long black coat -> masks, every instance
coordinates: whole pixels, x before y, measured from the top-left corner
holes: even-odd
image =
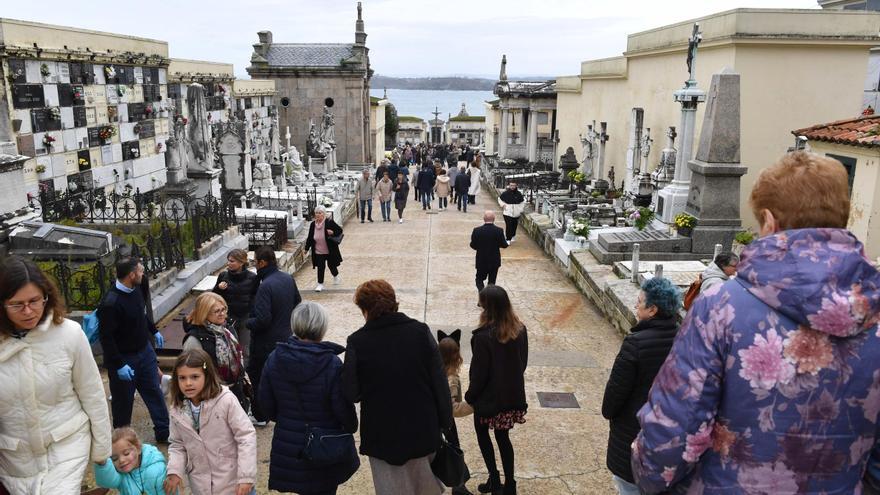
[[[496,268],[501,266],[501,260],[500,249],[509,247],[503,229],[493,224],[486,223],[479,227],[475,228],[472,232],[470,247],[476,251],[475,266],[478,270],[482,268],[486,270]]]
[[[220,274],[212,291],[222,297],[227,304],[230,316],[236,319],[247,317],[250,311],[252,301],[258,286],[258,282],[256,274],[245,268],[238,272],[225,271]],[[220,289],[219,285],[223,282],[227,283],[226,289]]]
[[[605,390],[602,408],[602,415],[610,421],[610,431],[608,443],[606,463],[609,471],[632,484],[633,478],[630,461],[631,457],[631,445],[640,430],[636,414],[646,402],[649,391],[672,346],[677,330],[677,323],[675,319],[655,319],[640,321],[625,338],[615,361]]]
[[[527,411],[524,381],[524,375],[528,362],[528,335],[524,327],[515,340],[502,343],[496,338],[494,329],[490,327],[481,327],[473,331],[471,340],[472,358],[469,373],[469,386],[464,399],[473,406],[475,413],[479,416],[488,418],[507,411]]]
[[[256,294],[250,317],[247,322],[247,326],[251,331],[251,349],[250,358],[251,364],[262,363],[278,342],[285,341],[291,335],[290,322],[291,313],[302,300],[294,279],[290,274],[279,270],[276,266],[269,266],[258,270],[258,277],[261,281]]]
[[[361,402],[361,415],[360,450],[361,454],[381,459],[393,465],[402,465],[408,461],[434,453],[440,445],[441,430],[446,430],[453,438],[447,437],[452,443],[458,444],[447,377],[443,369],[438,348],[428,326],[397,311],[374,319],[348,337],[343,372],[343,384],[345,396],[350,402]]]
[[[454,185],[457,195],[466,195],[470,187],[470,175],[466,172],[459,171],[456,176]]]
[[[324,224],[326,240],[329,253],[327,263],[332,266],[338,266],[342,261],[339,245],[331,240],[331,235],[326,232],[328,229],[333,231],[332,236],[339,236],[344,230],[331,219],[326,218]],[[314,240],[315,222],[313,221],[310,225],[305,247],[306,252],[312,248],[312,260],[313,268],[317,267],[317,262],[314,255],[314,248],[315,244]]]
[[[339,464],[325,467],[315,467],[308,461],[299,458],[306,442],[307,425],[353,433],[357,430],[357,418],[354,406],[343,398],[341,381],[342,361],[336,356],[346,350],[341,346],[331,342],[312,343],[291,336],[286,342],[280,343],[267,360],[260,383],[259,396],[261,408],[268,418],[276,422],[272,440],[269,471],[269,489],[285,492],[312,493],[329,491],[350,478],[360,465],[356,450],[352,448],[347,459]]]

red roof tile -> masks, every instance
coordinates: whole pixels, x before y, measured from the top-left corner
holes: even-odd
[[[880,114],[852,119],[842,120],[792,131],[795,136],[805,136],[808,140],[823,141],[856,146],[880,147]]]

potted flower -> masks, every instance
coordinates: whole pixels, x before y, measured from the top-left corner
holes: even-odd
[[[47,134],[44,135],[42,142],[47,151],[51,153],[51,149],[54,145],[54,141],[55,143],[56,139],[47,133]]]
[[[60,108],[56,107],[51,107],[49,111],[49,116],[51,120],[60,120],[61,116]]]
[[[588,239],[590,230],[589,224],[586,219],[576,218],[571,220],[568,226],[568,232],[576,238]]]
[[[82,157],[78,159],[78,165],[81,171],[82,170],[87,169],[90,167],[90,163],[88,159]]]
[[[133,132],[138,135],[140,135],[142,128],[140,123],[137,123],[133,128]]]
[[[756,234],[750,230],[745,230],[735,234],[734,240],[732,244],[731,251],[735,254],[740,255],[747,245],[754,241],[756,237]]]
[[[110,125],[100,127],[98,135],[99,137],[106,145],[112,137],[116,134],[116,130],[114,126]]]
[[[51,72],[47,64],[43,62],[40,66],[40,73],[43,78],[46,78],[50,76]]]
[[[38,174],[42,174],[46,172],[46,166],[41,164],[37,164],[39,165],[36,165],[35,169]]]
[[[638,207],[630,210],[627,218],[629,222],[639,230],[643,230],[650,224],[654,217],[654,212],[646,207]]]
[[[685,212],[681,212],[674,217],[674,225],[677,232],[683,236],[688,237],[693,233],[693,229],[696,225],[697,221],[695,217]]]
[[[154,111],[152,103],[148,105],[147,104],[144,110],[145,114],[147,117],[148,118],[152,115]]]
[[[121,84],[117,86],[117,91],[119,97],[124,96],[126,92],[126,87],[123,85]]]

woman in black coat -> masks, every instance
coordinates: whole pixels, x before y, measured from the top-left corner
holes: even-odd
[[[249,360],[250,331],[245,324],[250,313],[252,300],[259,284],[255,273],[247,270],[248,262],[247,252],[242,249],[232,249],[227,256],[227,270],[220,274],[212,291],[222,297],[228,306],[228,318],[243,350],[245,363]]]
[[[339,244],[332,239],[343,234],[343,229],[331,219],[327,218],[325,208],[318,205],[315,209],[315,219],[310,225],[305,247],[305,251],[312,250],[311,256],[313,268],[317,268],[317,284],[315,291],[319,292],[323,290],[325,268],[329,266],[330,271],[334,278],[334,285],[338,285],[341,281],[338,270],[339,265],[342,261]]]
[[[262,411],[276,423],[273,433],[268,487],[272,490],[311,495],[335,495],[338,485],[348,480],[359,468],[360,463],[352,436],[350,448],[338,463],[318,466],[301,456],[306,444],[306,433],[309,426],[328,430],[332,433],[342,435],[356,432],[358,422],[354,406],[343,398],[341,379],[342,363],[338,355],[346,350],[338,344],[323,341],[329,321],[325,310],[316,302],[302,301],[291,314],[291,325],[294,336],[279,344],[269,357],[263,370],[259,394]]]
[[[472,357],[469,374],[469,387],[464,399],[473,406],[475,431],[482,456],[489,472],[488,482],[478,485],[479,493],[516,494],[516,483],[514,473],[514,451],[508,434],[516,423],[524,423],[528,405],[525,396],[524,375],[528,360],[528,339],[526,329],[514,312],[505,289],[491,284],[479,293],[479,305],[482,309],[479,328],[474,331],[471,341]],[[489,434],[490,429],[495,430],[495,437],[501,457],[505,480],[502,486],[496,462],[494,449]]]
[[[681,305],[680,291],[669,279],[655,278],[643,283],[636,307],[636,314],[639,321],[626,337],[616,358],[605,390],[602,408],[603,417],[611,421],[606,462],[620,494],[638,494],[640,489],[635,485],[631,467],[631,446],[640,430],[636,414],[645,403],[654,379],[671,349],[678,327],[678,311]]]
[[[403,223],[403,212],[406,206],[407,197],[410,187],[409,185],[403,176],[398,176],[398,180],[394,188],[395,207],[396,207],[399,219],[399,223]]]

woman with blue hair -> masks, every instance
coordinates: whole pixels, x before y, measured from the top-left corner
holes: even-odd
[[[636,414],[645,403],[654,379],[671,349],[678,327],[678,312],[682,305],[680,291],[670,280],[662,278],[653,278],[642,285],[635,308],[638,322],[626,337],[616,358],[605,390],[602,411],[603,416],[610,421],[610,432],[608,444],[606,462],[619,493],[623,495],[639,494],[639,489],[635,484],[630,464],[631,446],[640,429]]]

